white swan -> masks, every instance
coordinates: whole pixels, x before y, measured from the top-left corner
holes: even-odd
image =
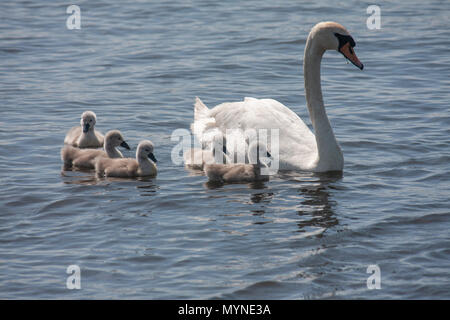
[[[138,145],[136,153],[136,159],[128,158],[116,159],[104,158],[97,158],[95,165],[95,169],[98,176],[126,178],[150,176],[156,176],[157,172],[156,162],[157,161],[153,153],[154,147],[153,143],[148,140],[143,140]]]
[[[271,99],[264,99],[246,98],[242,102],[223,103],[210,110],[196,97],[194,123],[190,126],[193,132],[202,143],[208,142],[210,131],[221,131],[229,141],[229,137],[226,134],[227,129],[239,129],[241,133],[241,139],[245,139],[244,131],[248,129],[279,129],[279,170],[301,170],[317,172],[334,171],[342,171],[344,162],[342,153],[327,116],[323,102],[320,77],[320,67],[322,56],[326,50],[337,50],[355,65],[362,70],[364,66],[359,60],[353,50],[355,43],[353,39],[342,25],[334,22],[321,22],[313,27],[308,37],[305,48],[303,64],[306,101],[315,136],[298,115],[279,102]],[[269,141],[267,146],[272,149]]]
[[[220,163],[224,164],[230,161],[226,155],[226,143],[221,133],[213,134],[212,140],[210,145],[203,148],[192,148],[187,150],[183,155],[185,166],[190,169],[203,170],[205,164]],[[221,152],[217,153],[216,154],[216,150]]]
[[[255,141],[250,144],[248,150],[248,157],[250,164],[239,163],[233,164],[205,164],[205,172],[210,181],[214,181],[231,183],[242,182],[269,181],[269,175],[262,174],[261,169],[264,165],[268,169],[267,163],[263,159],[271,158],[270,154],[267,150],[265,144]]]
[[[119,158],[123,158],[122,154],[116,147],[120,146],[130,150],[130,147],[128,146],[119,130],[111,130],[105,135],[104,144],[104,150],[92,149],[81,149],[68,145],[64,146],[61,150],[61,158],[64,163],[65,168],[75,167],[81,169],[94,169],[96,158],[100,157]]]
[[[85,111],[81,116],[80,125],[82,126],[72,127],[66,135],[64,142],[66,144],[81,148],[98,148],[103,146],[104,140],[104,136],[98,131],[94,129],[96,122],[96,116],[94,112],[90,111]]]

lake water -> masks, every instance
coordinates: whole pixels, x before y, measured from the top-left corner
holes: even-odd
[[[286,1],[79,1],[74,2],[81,8],[81,30],[66,29],[67,4],[45,1],[3,1],[0,5],[0,299],[34,298],[41,299],[320,299],[324,298],[351,299],[450,299],[450,53],[450,1],[377,1],[381,9],[381,30],[368,30],[366,7],[374,2]],[[356,41],[356,53],[366,68],[361,72],[336,52],[326,52],[322,65],[322,87],[328,114],[346,161],[343,175],[293,172],[278,175],[265,184],[208,185],[205,175],[192,173],[171,160],[171,133],[178,128],[188,129],[193,119],[193,97],[198,96],[210,107],[225,101],[238,101],[246,97],[273,98],[293,109],[310,125],[304,97],[302,63],[305,40],[314,23],[333,19],[347,27]],[[80,115],[85,110],[96,111],[98,130],[120,129],[133,149],[124,155],[132,157],[141,138],[154,141],[159,173],[155,179],[97,179],[91,172],[62,172],[59,152],[67,129],[78,124]],[[66,289],[68,265],[79,265],[81,272],[81,290]],[[376,265],[380,268],[381,289],[368,290],[368,265]]]

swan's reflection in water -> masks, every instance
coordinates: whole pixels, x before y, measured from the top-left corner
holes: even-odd
[[[337,189],[337,185],[343,176],[341,172],[321,173],[297,172],[284,172],[272,178],[270,182],[257,182],[245,184],[226,184],[209,181],[205,183],[205,187],[212,190],[223,188],[221,196],[229,198],[230,200],[252,205],[249,211],[255,216],[259,216],[264,218],[264,223],[284,223],[287,221],[295,221],[298,227],[297,232],[307,233],[311,232],[319,238],[329,229],[339,224],[338,220],[334,213],[335,202],[331,199],[330,190]],[[247,192],[250,197],[246,200],[241,196]],[[261,224],[261,221],[255,221],[255,224]],[[214,193],[214,197],[218,197],[218,193]],[[295,219],[292,215],[293,211],[296,215]]]
[[[303,184],[299,187],[297,186],[297,192],[301,199],[299,208],[296,212],[300,219],[297,223],[298,228],[297,232],[307,232],[312,229],[318,229],[321,231],[314,234],[318,237],[322,237],[327,230],[339,224],[339,221],[335,215],[333,208],[336,204],[330,197],[329,189],[336,189],[335,185],[341,180],[343,176],[342,172],[316,173],[291,173],[280,174],[280,178]]]
[[[283,172],[271,178],[270,182],[255,182],[243,184],[226,184],[210,181],[204,182],[204,188],[214,191],[207,196],[213,199],[223,199],[231,205],[227,210],[219,209],[227,215],[241,215],[250,214],[256,218],[250,223],[258,224],[277,223],[292,225],[296,224],[295,232],[314,235],[320,237],[329,229],[340,223],[334,213],[335,202],[332,198],[333,190],[340,189],[339,182],[342,178],[342,173]],[[131,185],[135,187],[139,195],[146,197],[157,195],[160,188],[156,183],[155,179],[150,177],[142,177],[133,179],[113,178],[98,178],[94,172],[70,171],[62,171],[64,184],[93,185],[110,187],[114,189],[106,189],[102,192],[126,190]],[[187,191],[183,198],[192,199],[199,197]],[[177,185],[183,184],[181,180]]]

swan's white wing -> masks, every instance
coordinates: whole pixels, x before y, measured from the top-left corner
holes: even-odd
[[[214,117],[218,127],[223,131],[227,128],[239,128],[244,131],[248,129],[279,129],[279,145],[280,167],[285,169],[305,166],[300,163],[304,159],[305,164],[310,162],[313,157],[317,154],[317,149],[314,135],[305,123],[301,120],[299,116],[281,103],[272,99],[263,99],[245,98],[244,102],[228,103],[222,104],[211,110],[210,116]],[[268,147],[270,148],[271,142],[269,138]]]
[[[278,101],[271,99],[265,99],[245,98],[245,100],[240,102],[224,103],[217,106],[210,110],[202,109],[203,117],[197,117],[193,125],[195,128],[198,125],[199,130],[193,131],[199,138],[203,135],[203,141],[208,141],[210,133],[214,133],[218,130],[226,135],[227,145],[231,140],[240,139],[246,139],[244,132],[249,129],[279,129],[279,149],[280,169],[289,169],[304,168],[308,166],[317,154],[317,148],[314,135],[305,123],[301,120],[299,116]],[[227,129],[239,129],[233,131],[232,135],[227,135]],[[270,150],[271,141],[269,137],[268,144]]]

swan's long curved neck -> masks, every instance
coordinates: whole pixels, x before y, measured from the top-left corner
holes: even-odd
[[[325,50],[315,43],[313,38],[308,37],[305,49],[303,64],[304,72],[304,80],[307,105],[312,124],[314,129],[318,152],[317,167],[332,167],[328,168],[323,168],[329,170],[342,170],[343,159],[341,150],[337,142],[326,112],[323,100],[321,85],[320,70],[321,60]]]

